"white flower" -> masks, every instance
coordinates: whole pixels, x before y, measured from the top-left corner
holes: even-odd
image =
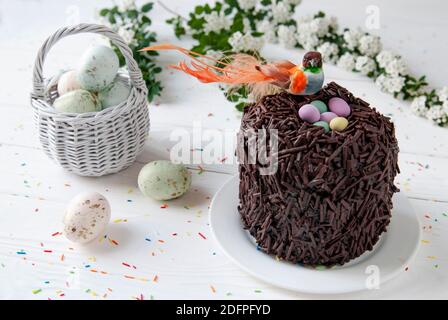
[[[346,44],[347,48],[351,50],[355,49],[358,45],[359,44],[359,40],[362,36],[362,32],[358,29],[356,30],[347,30],[343,33],[343,37]]]
[[[364,75],[368,75],[368,74],[376,69],[376,65],[374,60],[372,58],[365,56],[360,56],[356,59],[355,68],[355,69]]]
[[[391,51],[383,50],[376,56],[376,59],[378,63],[381,68],[386,68],[386,67],[391,61],[395,59],[396,55],[392,52]]]
[[[290,26],[280,25],[277,32],[278,38],[279,43],[285,47],[288,48],[294,48],[297,43],[296,34],[296,30],[295,26]]]
[[[269,20],[266,19],[261,21],[257,23],[257,29],[258,31],[263,33],[264,34],[263,36],[267,42],[275,43],[277,38],[276,36],[275,27]]]
[[[244,10],[248,10],[252,9],[256,6],[257,2],[257,0],[238,0],[238,4],[241,9]]]
[[[233,51],[236,52],[259,51],[260,51],[264,44],[264,38],[262,37],[255,37],[253,36],[249,33],[242,34],[242,33],[238,31],[231,36],[228,41],[231,46]]]
[[[426,116],[428,109],[426,106],[426,100],[427,100],[426,96],[421,96],[414,98],[411,104],[411,110],[416,114],[420,116]]]
[[[120,0],[118,3],[118,7],[120,11],[127,11],[127,10],[135,8],[135,0]]]
[[[335,43],[325,42],[316,49],[321,53],[323,61],[326,62],[333,62],[337,59],[337,55],[339,51],[338,47]]]
[[[353,71],[354,67],[355,69],[356,57],[348,52],[346,52],[340,57],[337,63],[337,66],[345,70],[349,71]]]
[[[271,13],[273,18],[273,22],[277,24],[278,23],[283,23],[288,21],[291,17],[293,13],[290,9],[290,5],[284,2],[277,2],[279,1],[272,3],[271,9]]]
[[[128,44],[130,44],[134,42],[135,31],[133,30],[131,26],[123,26],[118,29],[118,35],[122,37],[124,41]]]
[[[441,88],[437,93],[440,101],[444,102],[448,102],[448,86],[444,86],[446,87]]]
[[[330,20],[328,18],[322,17],[321,18],[317,18],[313,19],[310,23],[311,30],[312,30],[320,37],[322,37],[326,35],[329,31],[330,24]]]
[[[375,58],[378,63],[380,67],[385,69],[386,73],[393,76],[403,75],[407,74],[407,66],[403,59],[399,56],[389,51],[383,50]]]
[[[250,22],[248,18],[244,18],[243,21],[243,30],[246,34],[246,32],[250,32],[251,30],[251,26]]]
[[[407,66],[403,59],[401,57],[397,57],[391,61],[386,65],[385,70],[388,74],[395,76],[401,75],[405,75],[407,72]]]
[[[210,57],[216,60],[218,60],[222,58],[223,57],[223,53],[221,51],[211,50],[207,50],[206,52],[206,56]]]
[[[219,32],[224,29],[224,30],[229,28],[230,27],[232,22],[228,19],[227,15],[226,17],[223,11],[219,13],[215,11],[213,11],[213,12],[204,16],[204,18],[206,22],[204,26],[204,30],[206,33],[215,32]]]
[[[405,78],[400,76],[387,76],[383,74],[381,74],[375,81],[376,85],[379,86],[382,91],[393,94],[401,91],[405,83]]]
[[[337,31],[339,27],[339,25],[338,21],[336,17],[333,16],[329,18],[329,26],[334,30],[332,31]]]
[[[375,56],[381,51],[382,47],[381,40],[378,36],[371,35],[367,34],[369,35],[364,35],[359,39],[359,43],[358,48],[361,53],[370,57],[374,57]]]
[[[320,41],[317,35],[313,35],[301,33],[299,33],[296,38],[297,38],[298,43],[306,50],[309,51],[313,50],[319,45]]]
[[[434,105],[429,109],[427,110],[426,117],[431,120],[440,125],[443,125],[448,123],[448,114],[447,112],[442,105]]]

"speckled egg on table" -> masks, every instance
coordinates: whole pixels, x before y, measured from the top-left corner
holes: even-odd
[[[100,111],[101,109],[101,104],[96,97],[96,96],[87,91],[82,89],[71,91],[59,97],[53,102],[53,106],[58,112],[73,113],[82,113]]]
[[[86,90],[97,92],[102,90],[112,83],[116,76],[119,66],[119,60],[115,52],[109,47],[100,44],[99,46],[95,46],[86,51],[81,58],[80,62],[76,71],[78,80],[82,88]]]
[[[125,83],[124,81],[117,77],[113,82],[113,83],[108,86],[104,89],[98,93],[98,98],[102,105],[103,109],[110,107],[115,106],[121,103],[127,99],[130,93],[130,88],[129,84]]]
[[[78,195],[71,200],[66,210],[63,222],[64,222],[64,235],[71,241],[78,243],[87,243],[99,237],[105,230],[109,222],[111,214],[110,204],[104,196],[96,192],[86,192]]]
[[[168,200],[176,198],[184,194],[188,190],[191,185],[191,175],[187,168],[181,164],[175,164],[166,160],[159,160],[150,162],[143,167],[140,172],[138,178],[138,184],[139,188],[143,194],[156,200]]]

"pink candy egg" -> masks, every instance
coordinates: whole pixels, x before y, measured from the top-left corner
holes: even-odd
[[[349,116],[351,112],[351,108],[350,107],[346,101],[338,97],[334,97],[329,100],[328,104],[330,111],[341,117],[345,117]]]
[[[338,115],[332,112],[325,112],[320,115],[320,120],[322,121],[326,121],[324,122],[330,123],[330,121],[334,118],[338,116]]]
[[[320,117],[320,113],[318,109],[314,106],[310,104],[304,104],[299,110],[299,117],[303,120],[312,123],[319,121]]]

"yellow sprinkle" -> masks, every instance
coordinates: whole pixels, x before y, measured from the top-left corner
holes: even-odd
[[[428,240],[421,240],[421,243],[426,244],[430,243],[430,241]]]
[[[427,256],[428,259],[436,259],[436,256]]]
[[[117,219],[112,221],[115,223],[118,223],[122,221],[122,219]]]

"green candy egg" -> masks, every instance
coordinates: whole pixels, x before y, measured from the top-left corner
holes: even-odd
[[[159,160],[150,162],[143,167],[140,172],[138,178],[138,184],[139,188],[143,194],[156,200],[168,200],[176,198],[184,194],[191,187],[191,173],[181,164],[175,164],[166,160]]]
[[[110,107],[118,105],[127,99],[130,93],[130,87],[127,83],[120,79],[116,78],[113,83],[98,93],[98,97],[104,109]]]
[[[328,111],[328,107],[327,106],[323,101],[319,100],[315,100],[310,103],[318,109],[320,113],[323,113]]]
[[[71,113],[83,113],[101,111],[101,104],[96,97],[89,92],[82,89],[71,91],[59,97],[54,101],[53,106],[58,112]]]
[[[119,66],[119,60],[112,48],[102,45],[95,46],[86,51],[81,58],[76,72],[78,81],[82,88],[93,92],[97,92],[102,90],[112,83],[116,76]]]
[[[327,122],[323,121],[318,121],[314,123],[313,124],[313,125],[323,127],[325,131],[325,132],[329,132],[330,128]]]

